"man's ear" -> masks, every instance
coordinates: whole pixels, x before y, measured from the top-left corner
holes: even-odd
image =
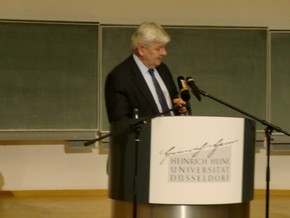
[[[136,51],[137,55],[142,56],[144,55],[144,51],[145,47],[143,44],[138,44],[137,48],[136,46]]]

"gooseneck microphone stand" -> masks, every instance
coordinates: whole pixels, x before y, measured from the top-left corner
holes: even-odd
[[[221,100],[211,95],[204,91],[200,90],[197,91],[202,95],[202,96],[207,97],[228,107],[257,121],[263,125],[266,126],[264,130],[265,131],[267,146],[267,156],[266,175],[266,214],[266,218],[270,217],[269,216],[269,204],[270,178],[270,149],[271,139],[272,141],[271,135],[274,130],[278,132],[284,133],[285,135],[290,136],[290,133],[287,132],[279,127],[272,124],[255,116],[240,109]],[[196,94],[196,90],[194,90],[192,94]]]
[[[136,113],[138,109],[134,109],[134,119],[137,121],[130,126],[133,126],[134,128],[139,125],[145,124],[149,121],[156,117],[158,117],[163,116],[176,110],[183,107],[183,105],[177,105],[179,106],[174,106],[174,108],[170,109],[167,111],[154,115],[147,117],[138,118],[140,117],[136,115]],[[111,132],[105,135],[87,141],[82,145],[87,146],[88,146],[96,142],[100,141],[113,135],[116,135],[124,132],[128,130],[126,129],[124,130],[117,131],[115,132]]]

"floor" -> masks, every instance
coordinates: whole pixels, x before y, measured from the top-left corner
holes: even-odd
[[[46,195],[28,196],[22,195],[18,196],[4,195],[0,195],[0,217],[3,218],[110,218],[110,199],[106,198],[106,193],[101,194],[67,195]],[[278,195],[270,195],[269,218],[290,218],[290,194],[280,194]],[[265,198],[264,194],[257,194],[251,203],[250,216],[252,218],[260,218],[265,217]]]

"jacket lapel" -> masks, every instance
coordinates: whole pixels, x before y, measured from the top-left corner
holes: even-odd
[[[154,99],[148,86],[137,65],[133,59],[134,64],[131,66],[133,66],[132,77],[133,75],[134,85],[135,83],[138,90],[139,90],[141,94],[146,100],[155,113],[159,113],[159,111],[156,104]]]

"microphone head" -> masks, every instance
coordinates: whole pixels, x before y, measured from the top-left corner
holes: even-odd
[[[180,96],[182,99],[182,100],[186,102],[190,100],[190,95],[187,84],[186,83],[185,78],[182,76],[180,76],[177,78],[180,91]]]
[[[196,84],[195,83],[194,79],[190,77],[187,77],[186,81],[187,83],[190,87],[192,91],[192,92],[196,97],[200,102],[201,100],[200,91]]]
[[[193,78],[191,77],[187,77],[186,80],[187,83],[194,83],[195,82]]]
[[[182,76],[180,76],[176,79],[179,80],[177,81],[184,80],[186,79]]]

